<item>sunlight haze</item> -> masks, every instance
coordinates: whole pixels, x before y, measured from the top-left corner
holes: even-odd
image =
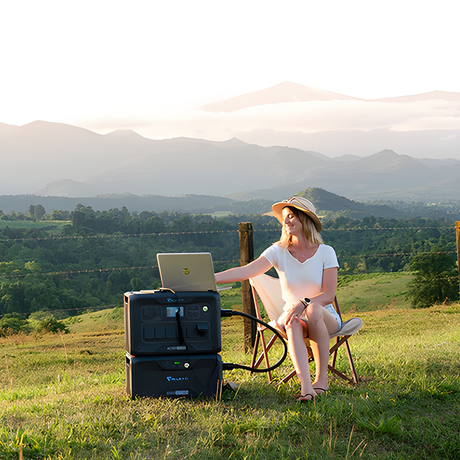
[[[119,129],[132,129],[144,136],[155,139],[184,136],[223,140],[243,131],[247,120],[260,117],[261,128],[309,132],[340,129],[390,128],[395,130],[460,129],[458,106],[441,107],[442,118],[437,110],[442,104],[420,103],[419,107],[400,104],[383,107],[372,101],[365,107],[355,102],[333,102],[300,103],[284,117],[282,105],[257,106],[231,114],[212,115],[201,110],[202,106],[274,86],[286,81],[362,99],[372,99],[411,95],[433,91],[460,92],[460,66],[457,55],[460,32],[455,1],[422,2],[410,1],[284,1],[221,1],[209,0],[183,1],[50,1],[20,0],[0,3],[1,77],[0,123],[22,125],[38,120],[70,124],[103,133]],[[301,124],[296,116],[312,119],[308,126]],[[413,118],[409,112],[415,108],[417,112]],[[250,129],[258,129],[258,122]]]

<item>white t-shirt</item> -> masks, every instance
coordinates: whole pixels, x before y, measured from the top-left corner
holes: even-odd
[[[283,250],[277,242],[264,251],[261,255],[267,259],[277,271],[280,281],[282,292],[282,297],[285,303],[284,311],[288,310],[293,305],[298,303],[300,299],[309,298],[321,292],[322,291],[323,269],[332,268],[339,266],[336,254],[333,248],[327,245],[320,244],[314,256],[302,263],[291,255],[288,249]]]

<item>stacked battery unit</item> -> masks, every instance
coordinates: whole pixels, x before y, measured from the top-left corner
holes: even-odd
[[[222,383],[222,359],[219,353],[221,349],[221,314],[220,295],[215,291],[197,292],[175,292],[167,290],[128,292],[124,294],[124,316],[126,363],[126,391],[131,398],[140,397],[167,397],[210,398],[219,394]]]

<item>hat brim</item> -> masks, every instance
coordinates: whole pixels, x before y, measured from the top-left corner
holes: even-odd
[[[293,203],[279,202],[272,205],[272,210],[274,215],[281,224],[283,223],[282,210],[286,207],[295,208],[309,216],[313,221],[317,231],[319,232],[322,230],[322,226],[321,222],[316,214],[304,208]]]

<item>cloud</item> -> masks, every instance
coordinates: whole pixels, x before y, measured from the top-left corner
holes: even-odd
[[[229,113],[213,113],[196,110],[183,111],[170,117],[166,116],[162,117],[156,116],[137,130],[146,137],[161,138],[182,136],[193,137],[199,132],[203,138],[215,140],[225,140],[239,133],[260,130],[271,130],[287,133],[291,132],[310,133],[330,131],[369,131],[379,129],[387,129],[395,131],[413,131],[439,129],[460,129],[460,119],[457,115],[460,108],[460,102],[447,103],[428,101],[405,103],[393,103],[366,101],[317,101],[313,102],[297,102],[261,105],[244,109]]]

